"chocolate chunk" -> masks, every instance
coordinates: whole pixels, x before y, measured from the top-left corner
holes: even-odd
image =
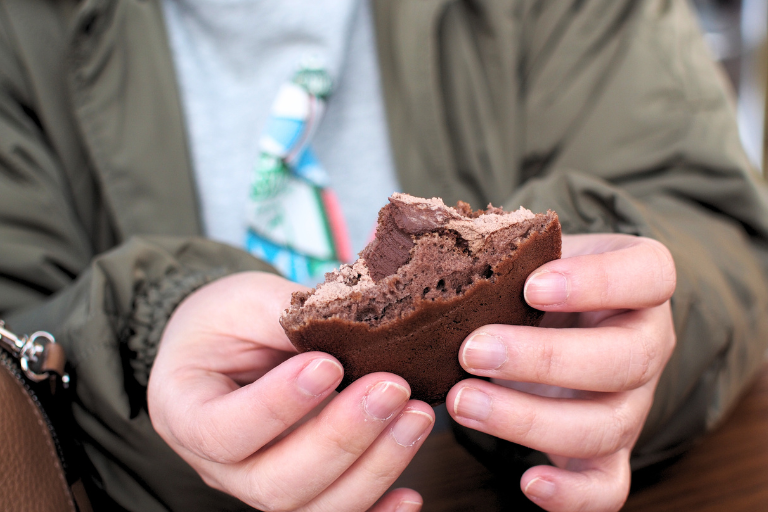
[[[380,211],[376,239],[359,254],[366,261],[371,278],[376,282],[397,272],[400,267],[409,261],[411,249],[414,243],[411,235],[418,235],[441,228],[452,219],[459,219],[463,217],[459,212],[446,206],[439,200],[424,200],[401,194],[396,194],[389,198],[390,203]],[[464,202],[464,211],[472,211]]]
[[[391,215],[392,210],[384,208],[380,213],[376,237],[360,254],[367,264],[370,276],[376,282],[397,272],[400,267],[410,260],[410,251],[414,244],[411,236],[398,228]]]
[[[389,198],[391,204],[384,207],[392,210],[392,218],[399,228],[409,234],[419,235],[442,227],[451,220],[463,217],[457,211],[444,205],[441,200],[422,200],[414,201],[415,198],[401,194],[396,194]]]

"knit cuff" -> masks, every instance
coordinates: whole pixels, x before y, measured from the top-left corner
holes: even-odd
[[[142,386],[147,387],[150,372],[156,356],[162,334],[169,318],[175,309],[189,294],[228,273],[222,268],[202,270],[182,268],[172,270],[157,282],[145,282],[136,292],[131,317],[128,322],[128,332],[124,339],[133,356],[130,360],[135,380]]]

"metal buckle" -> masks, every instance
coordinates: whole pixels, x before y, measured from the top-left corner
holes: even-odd
[[[48,343],[56,343],[52,335],[43,331],[38,331],[31,335],[21,349],[19,357],[20,365],[26,376],[31,380],[35,382],[40,382],[49,377],[48,372],[38,372],[33,369],[39,367],[41,362],[41,358],[45,351],[45,345]]]
[[[6,329],[4,321],[0,320],[0,346],[19,360],[21,368],[28,379],[34,382],[40,382],[51,377],[51,372],[47,371],[39,371],[42,366],[47,344],[56,344],[55,338],[49,333],[44,331],[38,331],[29,336],[24,336],[20,337]],[[65,388],[69,385],[69,374],[61,373],[62,383]]]

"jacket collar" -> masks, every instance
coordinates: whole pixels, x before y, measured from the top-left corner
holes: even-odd
[[[86,0],[75,10],[70,36],[72,50],[68,76],[68,84],[74,107],[86,145],[114,217],[121,240],[136,234],[167,234],[194,235],[202,233],[181,107],[159,0]]]

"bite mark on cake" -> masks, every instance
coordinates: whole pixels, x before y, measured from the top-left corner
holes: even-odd
[[[421,302],[450,300],[464,293],[479,280],[494,280],[494,266],[513,251],[519,242],[533,230],[541,229],[551,218],[546,214],[537,215],[522,207],[510,213],[489,204],[486,210],[472,211],[468,204],[459,202],[456,208],[447,206],[440,198],[423,199],[396,192],[379,214],[376,238],[360,253],[360,257],[353,265],[343,265],[337,270],[326,275],[326,280],[313,291],[297,294],[287,315],[299,323],[316,315],[326,318],[334,317],[379,326],[411,314]]]

